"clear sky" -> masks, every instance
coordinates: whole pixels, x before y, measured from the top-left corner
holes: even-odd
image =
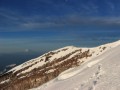
[[[120,0],[0,0],[0,53],[9,53],[18,52],[39,51],[47,51],[59,48],[65,46],[69,45],[82,46],[93,46],[108,42],[113,41],[120,39]]]

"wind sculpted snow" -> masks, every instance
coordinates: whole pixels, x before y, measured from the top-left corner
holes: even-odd
[[[33,88],[35,88],[35,90],[102,90],[117,90],[119,86],[119,82],[120,74],[119,76],[120,71],[118,67],[120,67],[119,57],[120,53],[119,51],[120,49],[120,41],[115,41],[117,42],[110,43],[96,47],[90,48],[83,48],[71,46],[64,47],[57,50],[51,51],[42,55],[43,56],[37,57],[39,58],[32,59],[22,64],[17,66],[10,70],[6,73],[0,75],[0,89],[3,90],[27,90]]]
[[[58,77],[51,81],[37,88],[31,89],[34,90],[119,90],[120,88],[120,45],[117,46],[107,51],[103,54],[99,55],[98,57],[94,58],[87,62],[86,62],[82,65],[81,66],[70,69],[60,74]]]

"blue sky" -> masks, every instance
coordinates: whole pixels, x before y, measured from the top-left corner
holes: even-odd
[[[69,45],[82,46],[93,46],[108,42],[113,41],[120,39],[120,0],[0,0],[0,53],[4,53],[23,52],[27,49],[31,51],[47,51],[59,48],[65,46]]]

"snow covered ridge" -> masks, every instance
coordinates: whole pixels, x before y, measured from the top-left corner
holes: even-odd
[[[57,50],[51,51],[39,57],[28,61],[18,66],[17,66],[6,73],[0,76],[0,86],[1,90],[24,90],[39,86],[55,78],[64,71],[69,69],[70,68],[74,68],[77,66],[81,67],[79,66],[83,65],[88,62],[95,58],[96,58],[102,55],[112,49],[115,48],[120,45],[120,41],[118,41],[116,42],[107,44],[92,48],[81,48],[72,46],[68,46]],[[99,60],[92,63],[86,66],[91,67],[93,66],[91,65],[98,63]],[[76,74],[76,73],[77,72],[73,73]],[[59,79],[61,78],[60,76]]]
[[[54,79],[36,88],[30,89],[31,90],[119,90],[120,88],[120,48],[119,41],[117,45],[117,43],[111,44],[114,48],[108,50],[102,54],[97,57],[90,60],[86,62],[80,66],[69,69],[63,72],[58,76]],[[115,45],[117,46],[114,46]]]

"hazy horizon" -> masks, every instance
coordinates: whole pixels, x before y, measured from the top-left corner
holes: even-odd
[[[109,42],[115,41],[120,39],[120,11],[120,1],[112,0],[60,0],[0,0],[0,53],[13,53],[31,51],[37,52],[41,51],[43,52],[56,49],[62,47],[71,45],[80,46],[94,46]]]
[[[22,57],[21,53],[26,53],[37,54],[33,56],[33,57],[40,53],[40,54],[63,47],[67,46],[71,46],[71,45],[79,47],[92,47],[107,43],[116,41],[120,39],[120,1],[118,0],[0,0],[0,56],[5,55],[8,59],[8,63],[12,60],[9,60],[10,55],[14,56],[18,53],[21,59]],[[5,63],[4,60],[7,61],[5,58],[0,58],[0,62],[1,64]],[[21,60],[14,57],[10,59],[14,59],[21,62]],[[27,56],[30,58],[24,58],[24,61],[28,59],[32,58],[32,56]],[[10,54],[8,55],[8,56],[5,54]]]

